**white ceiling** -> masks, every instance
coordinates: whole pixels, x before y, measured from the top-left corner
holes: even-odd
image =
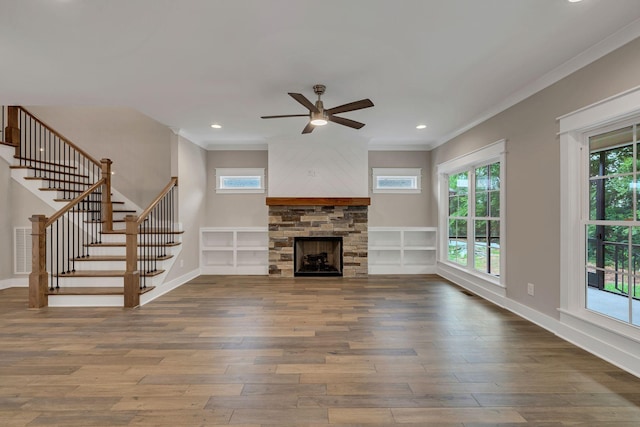
[[[640,0],[585,0],[577,4],[561,0],[245,0],[0,0],[0,104],[130,106],[173,128],[204,147],[262,144],[275,139],[310,138],[365,138],[371,147],[430,148],[640,35]],[[295,91],[315,101],[312,86],[320,82],[328,87],[323,99],[326,108],[369,97],[376,107],[341,115],[367,124],[359,131],[332,123],[307,135],[299,135],[306,122],[305,117],[262,120],[261,115],[300,114],[307,111],[286,94]],[[414,129],[420,122],[429,125],[424,131]],[[216,130],[209,126],[215,121],[224,127]]]

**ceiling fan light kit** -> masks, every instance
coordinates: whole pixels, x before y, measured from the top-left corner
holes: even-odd
[[[304,95],[297,93],[287,93],[293,98],[302,105],[309,110],[308,114],[277,115],[273,116],[262,116],[261,118],[265,119],[291,117],[309,117],[309,122],[302,131],[302,134],[311,133],[316,126],[325,126],[328,122],[332,122],[356,129],[362,128],[365,124],[360,122],[333,115],[337,114],[371,107],[375,106],[370,99],[364,99],[335,107],[325,110],[321,98],[327,87],[321,84],[317,84],[313,86],[314,92],[319,96],[315,104],[308,100]]]

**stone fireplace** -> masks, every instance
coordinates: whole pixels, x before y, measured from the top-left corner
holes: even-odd
[[[335,242],[337,237],[341,239],[341,261],[334,260],[337,250],[328,246],[317,246],[317,251],[312,245],[311,254],[307,259],[308,269],[322,269],[329,261],[334,265],[341,265],[341,274],[328,274],[333,276],[340,275],[347,277],[366,277],[368,273],[368,212],[369,198],[283,198],[267,197],[269,209],[269,275],[276,277],[294,277],[308,274],[296,274],[296,237],[302,241],[312,238],[329,238],[322,240]]]

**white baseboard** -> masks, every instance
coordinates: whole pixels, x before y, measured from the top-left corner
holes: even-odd
[[[502,301],[506,296],[506,289],[503,287],[482,279],[479,277],[468,273],[440,262],[437,262],[437,274],[467,289],[500,306],[502,306]]]
[[[0,290],[5,289],[7,289],[13,287],[28,287],[28,276],[27,276],[23,278],[22,277],[18,278],[12,278],[8,279],[0,280]]]
[[[522,304],[483,286],[472,276],[466,277],[441,264],[438,264],[438,274],[442,277],[515,314],[545,329],[563,339],[616,366],[640,378],[640,343],[612,331],[606,331],[580,319],[561,313],[561,321]]]
[[[172,290],[180,286],[197,277],[201,274],[200,269],[198,268],[179,277],[170,281],[164,283],[152,291],[145,294],[141,295],[140,301],[140,305],[142,306],[150,302]]]

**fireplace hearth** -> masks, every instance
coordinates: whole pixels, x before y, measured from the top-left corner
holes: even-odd
[[[294,276],[342,276],[343,263],[342,244],[342,237],[296,237],[294,240]]]

